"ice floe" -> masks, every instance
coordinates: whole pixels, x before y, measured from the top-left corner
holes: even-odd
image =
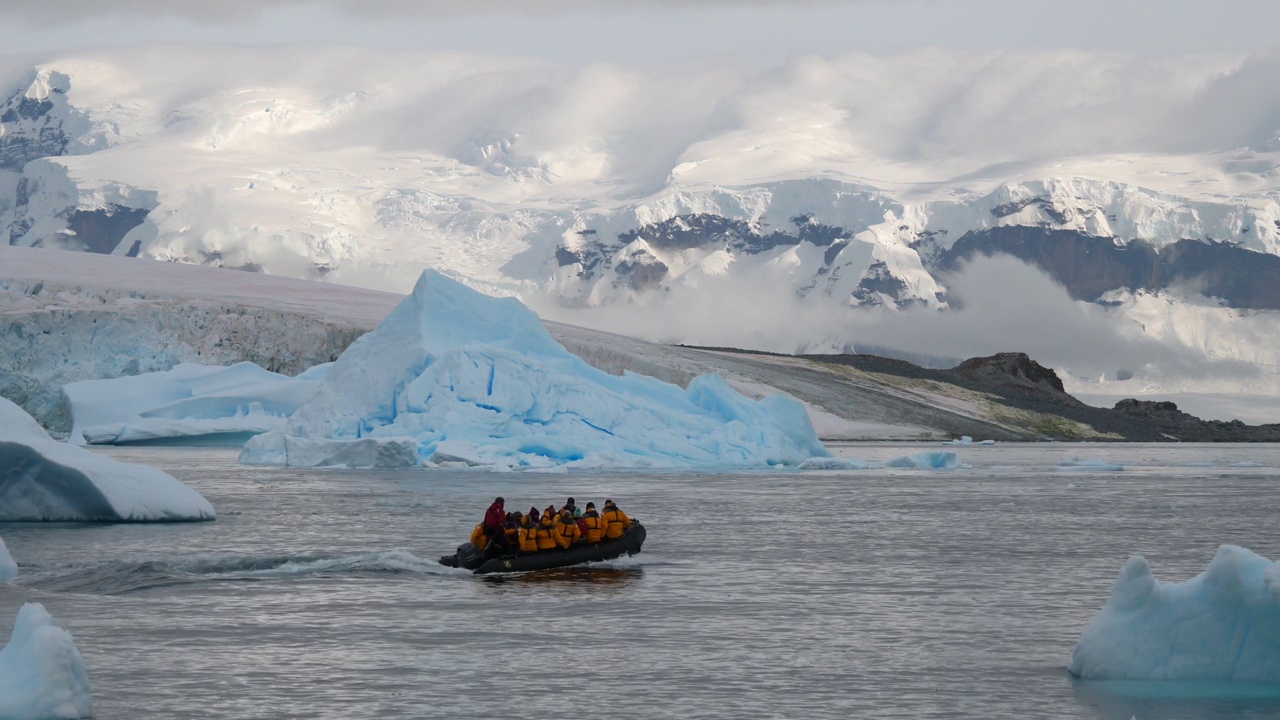
[[[17,565],[7,548],[2,538],[0,538],[0,581],[4,581],[12,578],[16,576],[18,571]]]
[[[1249,550],[1233,545],[1222,545],[1205,571],[1187,582],[1162,582],[1154,578],[1144,557],[1132,556],[1120,571],[1107,603],[1089,624],[1076,647],[1068,668],[1073,675],[1088,679],[1127,680],[1280,682],[1280,566]]]
[[[148,466],[122,463],[78,447],[55,441],[23,409],[0,397],[0,521],[178,521],[215,519],[214,509],[203,497],[166,473]]]
[[[87,668],[69,632],[56,625],[48,612],[39,603],[27,603],[18,612],[10,641],[0,652],[0,718],[7,720],[37,720],[87,718],[92,716],[92,702]]]
[[[181,439],[188,442],[217,441],[239,445],[253,435],[284,426],[285,420],[315,393],[331,364],[319,365],[293,378],[272,372],[245,361],[228,367],[181,364],[170,370],[104,380],[91,380],[66,384],[62,388],[72,419],[71,441],[95,444],[119,444]]]

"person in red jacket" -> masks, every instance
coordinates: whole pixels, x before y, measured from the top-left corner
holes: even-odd
[[[486,511],[482,524],[485,535],[491,538],[491,542],[504,544],[505,538],[504,528],[506,517],[504,506],[504,498],[498,496]]]

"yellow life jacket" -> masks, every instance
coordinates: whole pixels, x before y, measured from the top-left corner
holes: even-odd
[[[519,534],[519,548],[521,552],[535,552],[539,549],[537,544],[536,535],[537,526],[527,526],[520,529]]]
[[[604,536],[604,523],[602,519],[596,511],[594,509],[586,511],[581,520],[586,526],[586,530],[585,537],[587,542],[592,543],[600,542]]]
[[[631,525],[631,520],[615,505],[613,506],[608,506],[601,515],[605,528],[604,536],[608,539],[619,539]]]
[[[535,531],[535,539],[537,550],[541,551],[546,550],[554,550],[557,546],[556,533],[555,528],[548,524],[544,524],[537,527]]]
[[[581,533],[575,521],[571,518],[566,522],[560,522],[556,524],[556,539],[559,546],[566,549],[581,537]]]
[[[478,524],[473,530],[471,535],[470,542],[480,549],[484,549],[488,543],[488,537],[484,532],[483,524]]]

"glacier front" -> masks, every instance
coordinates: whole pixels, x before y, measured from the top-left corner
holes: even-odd
[[[1087,627],[1076,647],[1068,669],[1074,675],[1083,679],[1237,682],[1280,682],[1280,565],[1239,546],[1222,545],[1204,573],[1186,582],[1171,583],[1156,581],[1145,558],[1132,556],[1121,570],[1107,603]]]
[[[414,290],[377,328],[352,344],[333,366],[317,393],[291,417],[285,427],[251,438],[240,456],[245,464],[298,466],[405,467],[426,463],[480,465],[517,468],[578,467],[757,467],[797,465],[809,458],[827,456],[801,403],[779,394],[757,401],[738,395],[719,376],[697,376],[684,388],[630,372],[619,377],[596,369],[555,342],[532,311],[513,298],[490,298],[431,270],[419,278]]]
[[[0,397],[0,521],[80,521],[121,522],[213,520],[216,512],[207,500],[168,474],[147,466],[123,463],[52,439],[29,414],[8,400]]]
[[[0,652],[0,718],[7,720],[34,720],[87,718],[92,716],[92,701],[86,666],[70,634],[56,625],[44,607],[37,603],[29,603],[20,608],[10,641]]]

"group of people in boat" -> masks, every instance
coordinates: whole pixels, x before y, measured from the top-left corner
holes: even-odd
[[[597,511],[594,502],[588,502],[584,509],[577,506],[573,497],[568,498],[566,504],[558,509],[552,504],[540,512],[532,506],[528,513],[505,511],[505,499],[498,496],[486,511],[483,521],[474,528],[470,541],[483,550],[514,550],[525,553],[568,549],[578,544],[599,542],[618,539],[631,527],[632,521],[612,500],[606,498],[602,511]]]

